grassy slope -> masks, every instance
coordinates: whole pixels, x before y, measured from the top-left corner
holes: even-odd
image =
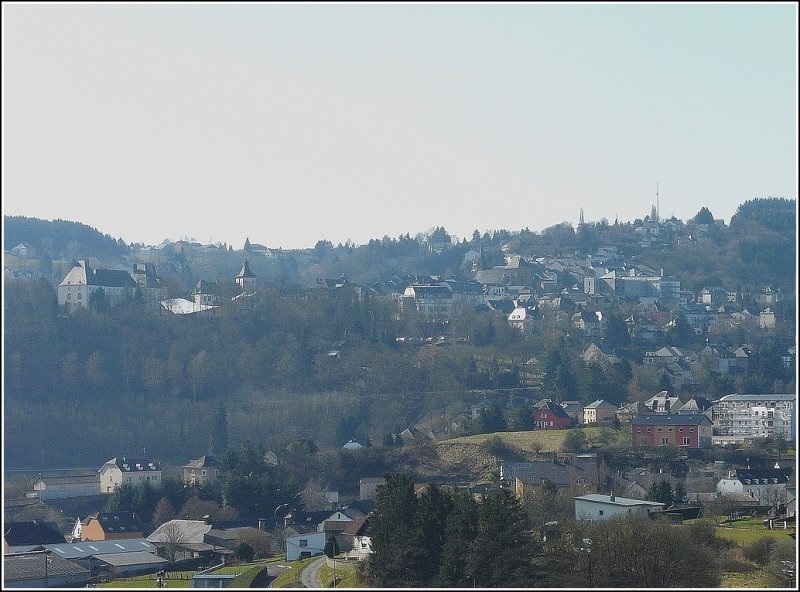
[[[542,452],[553,452],[558,451],[569,432],[578,429],[582,430],[587,437],[589,445],[595,444],[601,445],[598,437],[602,429],[598,427],[586,427],[561,430],[538,430],[518,432],[499,432],[491,434],[483,434],[461,437],[444,441],[448,443],[466,443],[479,444],[497,436],[507,443],[528,452],[536,452],[538,448]],[[613,438],[607,446],[622,447],[630,447],[630,431],[624,427],[617,431],[611,430]]]

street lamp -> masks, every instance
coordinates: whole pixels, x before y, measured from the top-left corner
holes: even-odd
[[[276,507],[273,514],[273,518],[275,518],[278,510],[282,507],[288,506],[290,503],[291,502],[286,502],[288,503],[281,504]]]
[[[591,558],[592,548],[592,540],[588,538],[582,538],[583,545],[579,550],[587,552],[588,562],[588,587],[591,588],[592,586],[592,562]]]

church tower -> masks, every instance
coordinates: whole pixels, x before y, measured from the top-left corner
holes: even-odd
[[[243,266],[240,272],[235,279],[236,283],[243,292],[252,292],[256,290],[256,280],[257,276],[250,270],[248,260],[244,259]]]

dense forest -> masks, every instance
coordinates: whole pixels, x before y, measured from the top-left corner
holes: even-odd
[[[396,304],[382,297],[308,289],[320,278],[345,276],[355,282],[386,281],[401,275],[469,278],[464,252],[480,248],[486,263],[502,263],[504,251],[556,255],[613,243],[627,257],[676,275],[690,289],[716,285],[738,288],[784,287],[784,302],[775,308],[782,327],[769,339],[751,339],[744,333],[731,336],[730,346],[752,341],[753,353],[749,374],[737,377],[701,376],[700,394],[711,397],[735,392],[774,392],[794,387],[794,368],[783,368],[780,358],[794,339],[796,249],[786,230],[796,215],[794,200],[767,199],[743,203],[728,226],[708,225],[710,240],[675,244],[665,235],[657,248],[642,249],[630,236],[639,222],[554,227],[540,231],[478,233],[441,253],[432,252],[416,237],[383,238],[360,246],[319,242],[305,254],[289,253],[251,263],[259,278],[259,296],[249,308],[228,307],[214,318],[184,318],[131,301],[111,309],[100,307],[69,316],[59,314],[54,286],[60,278],[6,280],[4,288],[4,448],[7,467],[65,466],[97,466],[114,456],[143,450],[166,462],[182,464],[209,451],[214,410],[221,401],[226,404],[232,444],[247,439],[283,450],[292,442],[310,439],[320,448],[339,447],[350,439],[381,441],[424,419],[438,431],[452,430],[455,418],[466,433],[528,428],[530,416],[525,403],[511,397],[573,399],[587,403],[601,397],[615,404],[647,397],[667,387],[641,363],[646,346],[631,341],[622,321],[631,309],[623,302],[606,311],[608,328],[604,343],[616,349],[621,361],[604,367],[584,363],[579,356],[588,343],[565,324],[549,320],[539,332],[525,336],[510,328],[504,315],[464,308],[448,323],[423,323],[413,314],[397,316]],[[244,253],[229,248],[210,254],[177,253],[158,263],[176,296],[200,278],[234,277]],[[32,224],[12,240],[40,245],[49,236],[59,257],[72,247],[78,257],[90,256],[94,240],[102,241],[107,254],[126,246],[78,224],[69,232],[55,231],[67,222]],[[666,339],[672,345],[697,349],[705,345],[680,318]],[[463,419],[477,403],[486,407],[478,422]],[[6,217],[6,228],[23,228],[29,221]],[[570,288],[572,278],[562,277],[559,288]]]

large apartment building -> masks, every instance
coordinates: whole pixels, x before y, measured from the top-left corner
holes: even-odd
[[[736,436],[748,438],[765,437],[774,437],[781,433],[787,440],[795,441],[796,420],[795,415],[795,394],[731,394],[721,398],[713,408],[714,423],[720,436]]]

